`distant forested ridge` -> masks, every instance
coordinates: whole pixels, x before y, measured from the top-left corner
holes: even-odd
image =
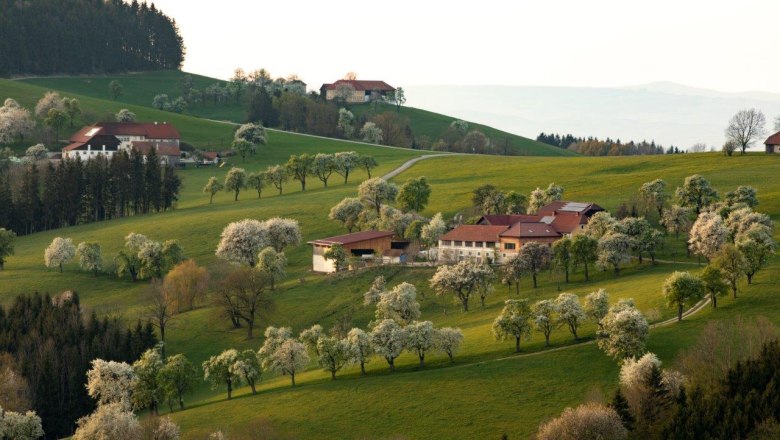
[[[547,134],[543,132],[535,138],[537,141],[563,149],[574,151],[583,155],[590,156],[616,156],[639,155],[672,154],[677,154],[685,152],[672,145],[667,149],[653,141],[649,142],[645,141],[638,142],[632,141],[622,143],[620,139],[614,140],[608,138],[601,140],[595,137],[576,137],[570,134],[563,135],[551,133]]]
[[[114,0],[0,0],[0,75],[104,73],[141,70],[178,69],[184,60],[185,49],[175,21],[161,12],[152,4]]]

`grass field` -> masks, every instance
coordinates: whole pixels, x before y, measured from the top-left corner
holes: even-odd
[[[474,300],[471,312],[463,313],[450,297],[434,297],[427,282],[434,270],[426,268],[387,267],[334,277],[309,273],[310,249],[304,244],[288,251],[289,276],[274,295],[277,308],[261,325],[291,325],[296,332],[317,322],[328,328],[341,316],[350,315],[354,326],[365,327],[373,317],[373,309],[362,306],[362,295],[376,274],[383,273],[391,286],[406,280],[418,286],[423,317],[439,326],[461,326],[467,339],[453,367],[442,355],[426,356],[428,367],[420,372],[411,353],[400,356],[396,374],[388,374],[385,360],[375,359],[368,365],[369,376],[360,378],[355,367],[343,371],[335,382],[313,364],[298,378],[299,386],[290,390],[288,378],[265,374],[256,397],[242,387],[233,401],[225,401],[224,390],[211,390],[203,383],[188,400],[189,409],[173,414],[188,439],[201,439],[219,427],[233,434],[248,434],[264,419],[279,433],[295,438],[390,438],[399,435],[414,439],[441,438],[463,439],[498,438],[506,431],[510,439],[528,438],[541,421],[595,394],[609,395],[616,385],[617,366],[591,343],[575,344],[564,328],[555,331],[549,352],[540,333],[523,342],[523,355],[513,355],[513,343],[494,341],[489,328],[508,293],[501,285],[483,308]],[[43,250],[56,235],[100,242],[108,261],[117,253],[127,232],[145,233],[153,239],[178,239],[187,256],[208,267],[215,263],[214,251],[222,229],[228,222],[248,217],[262,219],[278,215],[299,219],[306,240],[344,232],[338,225],[327,220],[327,210],[345,196],[353,196],[365,172],[356,172],[345,186],[336,175],[326,190],[315,180],[304,193],[296,181],[289,181],[281,197],[268,188],[261,200],[248,190],[234,203],[230,194],[220,193],[211,206],[201,189],[210,175],[224,177],[228,167],[182,170],[184,186],[177,209],[168,213],[134,217],[24,236],[0,276],[0,301],[6,303],[19,293],[76,290],[87,308],[122,316],[130,322],[145,313],[144,282],[134,284],[108,275],[93,277],[70,263],[63,274],[43,267]],[[758,188],[759,210],[780,217],[780,158],[756,154],[729,158],[713,154],[652,157],[574,158],[451,156],[423,160],[394,179],[398,182],[425,174],[432,186],[431,205],[422,213],[429,216],[440,211],[450,216],[468,209],[471,190],[485,182],[524,193],[553,181],[566,187],[565,199],[596,202],[610,210],[632,197],[641,183],[657,178],[667,179],[672,191],[688,174],[703,173],[722,194],[744,183]],[[739,300],[722,299],[716,312],[708,308],[681,323],[652,330],[649,348],[670,364],[681,350],[691,343],[706,322],[740,316],[763,316],[780,325],[779,264],[776,256],[769,267],[758,273],[753,287],[743,285]],[[672,270],[698,270],[694,259],[684,259],[682,244],[670,237],[661,257],[680,262],[626,267],[619,277],[597,270],[587,284],[578,272],[562,290],[583,295],[598,288],[606,288],[613,300],[632,296],[641,310],[657,321],[674,315],[665,307],[660,292],[662,282]],[[216,308],[205,306],[177,316],[168,332],[168,353],[183,352],[196,363],[228,347],[259,347],[261,339],[246,341],[244,330],[231,330]],[[253,171],[282,162],[292,153],[353,150],[375,156],[381,165],[373,174],[380,176],[420,153],[410,150],[390,149],[272,131],[269,144],[245,162],[231,158],[231,163]],[[178,115],[183,137],[207,138],[230,133],[230,126]],[[29,107],[45,89],[26,84],[0,80],[0,96],[13,96]],[[521,298],[552,298],[560,293],[558,283],[545,273],[538,289],[531,289],[529,280],[522,281]],[[80,96],[89,105],[108,112],[115,103]],[[593,341],[594,324],[582,328],[581,341]],[[157,118],[160,112],[138,107],[148,117]]]
[[[123,85],[124,94],[115,102],[150,107],[155,96],[159,94],[167,94],[171,99],[181,95],[180,79],[189,73],[178,71],[159,71],[111,76],[42,77],[22,80],[23,82],[68,93],[108,100],[110,98],[108,84],[115,79]],[[507,141],[511,152],[516,155],[561,156],[570,156],[576,154],[523,137],[470,121],[470,127],[481,131],[492,139],[502,142]],[[411,127],[416,136],[426,135],[435,142],[454,119],[448,116],[410,107],[402,107],[400,111],[403,115],[409,117]],[[245,95],[239,102],[232,100],[225,104],[201,103],[187,109],[188,114],[203,118],[230,121],[240,123],[245,121],[247,116],[248,101]],[[223,84],[222,80],[191,74],[195,88],[202,90],[209,85],[217,82]],[[369,105],[357,105],[351,107],[356,114],[367,115],[372,111]],[[395,110],[393,106],[380,106],[380,111]]]

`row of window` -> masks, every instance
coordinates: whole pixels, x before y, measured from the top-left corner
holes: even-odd
[[[443,246],[467,247],[486,248],[494,248],[496,244],[495,242],[488,242],[476,241],[478,242],[470,241],[461,241],[443,240],[442,243]]]

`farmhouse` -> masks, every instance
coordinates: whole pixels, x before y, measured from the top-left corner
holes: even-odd
[[[355,257],[359,257],[375,255],[393,255],[393,232],[383,231],[363,231],[344,235],[325,238],[307,242],[313,246],[313,271],[318,272],[331,273],[337,271],[332,260],[326,260],[323,255],[334,245],[341,245],[348,254]]]
[[[343,99],[347,102],[352,103],[358,103],[369,102],[373,96],[378,97],[383,97],[395,91],[395,88],[382,81],[370,80],[339,80],[330,84],[323,84],[320,89],[320,95],[324,97],[328,100]]]
[[[593,203],[557,201],[542,207],[536,215],[486,215],[480,218],[476,225],[461,225],[443,235],[439,241],[439,261],[458,261],[466,259],[474,259],[480,262],[500,262],[509,257],[518,253],[521,247],[528,242],[537,242],[549,245],[562,237],[572,235],[583,229],[592,215],[605,209]]]
[[[63,148],[63,158],[74,158],[89,159],[100,154],[109,158],[120,150],[128,152],[135,150],[146,156],[153,147],[163,162],[173,165],[179,164],[180,152],[180,135],[178,131],[173,125],[165,123],[137,123],[133,122],[123,123],[101,122],[82,128],[70,138],[70,144]]]
[[[776,153],[780,153],[780,132],[777,132],[766,139],[765,143],[766,153],[771,154]]]

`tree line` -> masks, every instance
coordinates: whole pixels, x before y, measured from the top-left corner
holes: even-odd
[[[619,139],[613,140],[608,137],[604,140],[600,140],[596,137],[576,137],[570,134],[561,135],[554,133],[546,133],[542,132],[537,136],[536,140],[540,142],[560,148],[575,151],[581,154],[591,156],[616,156],[639,155],[675,154],[684,153],[684,151],[672,145],[667,148],[657,144],[654,141],[648,142],[644,140],[640,142],[636,142],[632,140],[628,142],[623,142]]]
[[[175,21],[153,6],[133,0],[131,4],[116,0],[109,1],[67,0],[44,0],[32,2],[20,2],[12,0],[1,0],[0,28],[4,31],[0,42],[0,75],[75,73],[101,73],[164,69],[178,69],[184,60],[185,48]]]
[[[79,158],[62,160],[56,166],[52,161],[42,165],[35,163],[23,166],[0,167],[0,227],[15,231],[19,235],[134,215],[165,211],[172,208],[178,199],[181,181],[170,165],[163,166],[153,148],[146,157],[141,152],[133,151],[128,155],[125,151],[116,152],[109,160],[100,154],[84,162]]]

